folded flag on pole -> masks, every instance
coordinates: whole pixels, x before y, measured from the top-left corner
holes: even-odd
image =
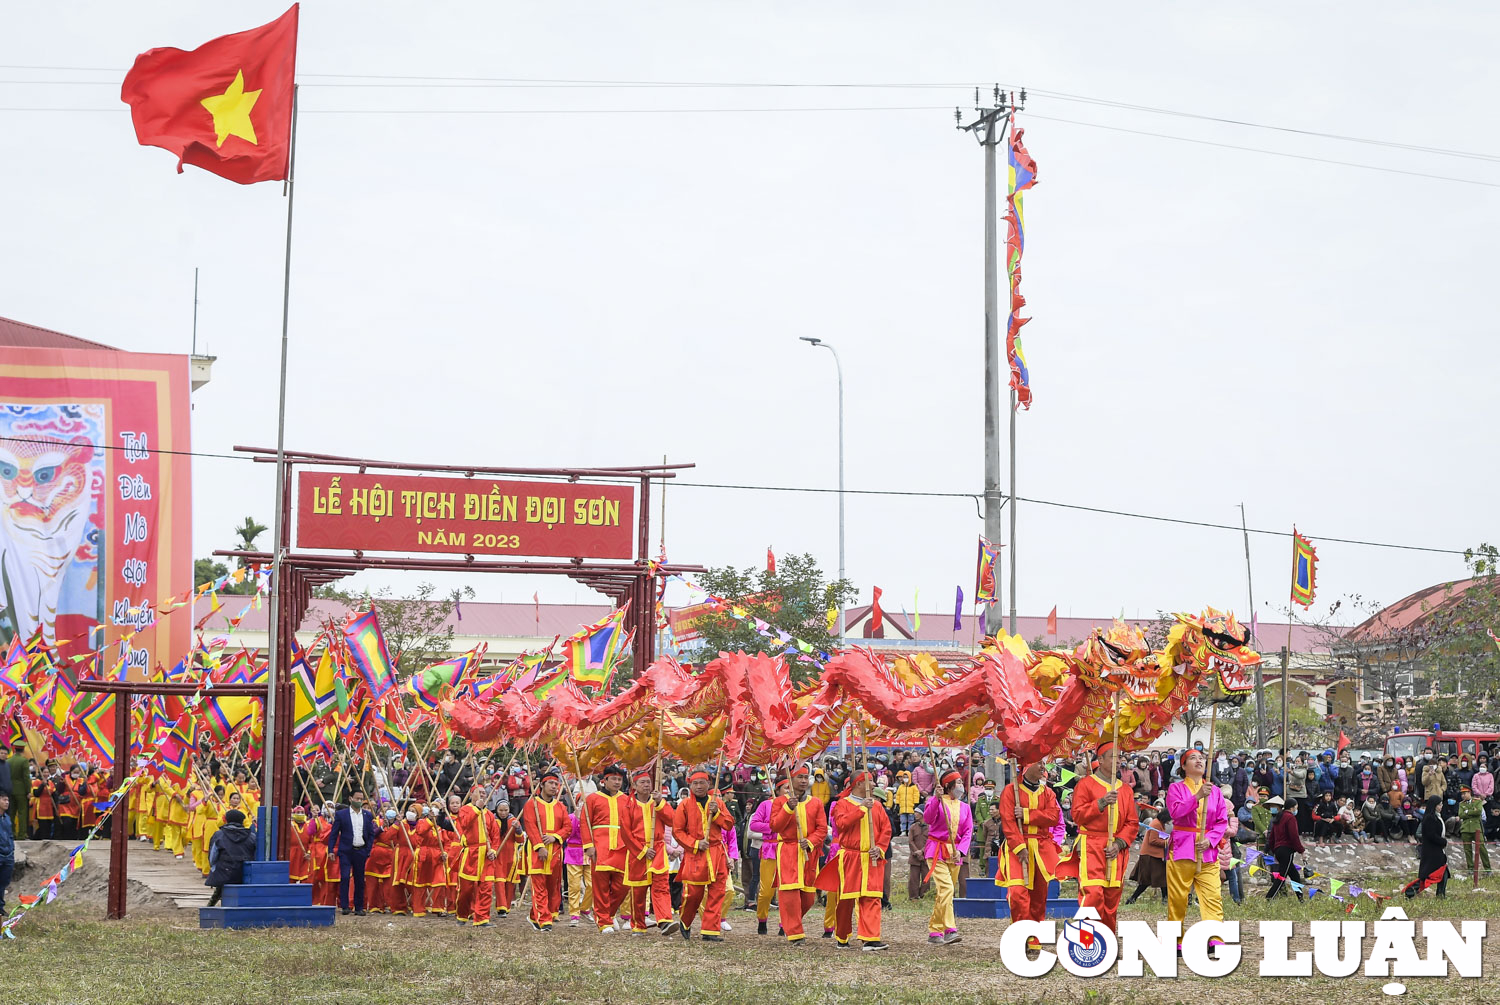
[[[956,589],[953,629],[955,633],[962,629],[962,612],[964,597],[960,584]]]
[[[319,715],[311,672],[306,663],[306,651],[296,648],[295,639],[293,645],[294,649],[292,661],[289,669],[294,701],[293,720],[293,739],[295,743],[301,743],[312,734],[318,723]]]
[[[202,704],[202,723],[216,745],[227,744],[237,730],[247,722],[255,712],[258,699],[245,696],[208,697]]]
[[[565,644],[565,662],[572,680],[581,688],[600,690],[605,688],[614,670],[615,664],[629,643],[622,623],[627,609],[623,607],[569,638]]]
[[[1291,596],[1292,601],[1306,608],[1310,607],[1314,601],[1317,557],[1316,551],[1309,540],[1298,533],[1294,526],[1293,541],[1293,558]]]
[[[100,762],[106,767],[112,767],[114,762],[115,739],[114,734],[114,709],[115,695],[101,692],[89,693],[86,702],[79,702],[75,731],[91,758]]]
[[[295,4],[277,20],[256,29],[218,37],[191,51],[158,47],[139,55],[122,83],[121,100],[128,104],[139,144],[161,147],[179,156],[178,172],[188,163],[240,184],[287,179],[293,114],[298,8]]]
[[[1009,172],[1006,255],[1011,301],[1006,339],[1008,360],[1011,370],[1010,386],[1015,392],[1017,406],[1029,409],[1032,399],[1029,373],[1020,337],[1020,330],[1030,319],[1018,316],[1026,301],[1020,292],[1021,264],[1024,251],[1024,192],[1037,182],[1037,166],[1023,144],[1024,129],[1016,125],[1013,116],[1008,156]]]
[[[25,650],[18,637],[13,637],[0,670],[0,688],[17,695],[22,694],[26,686],[28,665]]]
[[[393,670],[374,607],[368,611],[348,617],[344,632],[349,654],[360,675],[364,680],[373,699],[380,700],[396,683]]]
[[[465,679],[474,675],[482,658],[482,650],[477,648],[458,657],[432,665],[415,673],[403,683],[401,693],[411,695],[418,707],[428,712],[435,712],[444,689],[456,689]]]
[[[994,603],[997,598],[997,589],[996,570],[1000,556],[1000,545],[992,543],[979,536],[978,563],[976,582],[975,603]]]

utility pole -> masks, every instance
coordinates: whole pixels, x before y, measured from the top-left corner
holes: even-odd
[[[1254,671],[1254,683],[1256,695],[1256,749],[1264,747],[1266,740],[1266,720],[1265,699],[1263,691],[1263,676],[1261,663],[1257,662]],[[1250,614],[1247,626],[1255,626],[1255,608],[1253,598],[1253,581],[1251,573],[1250,551],[1244,503],[1240,503],[1247,572],[1247,591]],[[1252,631],[1250,642],[1255,647],[1256,641]]]
[[[1002,515],[1006,500],[1000,490],[1000,473],[998,417],[1004,360],[999,337],[997,200],[996,149],[1002,143],[1014,106],[996,84],[993,90],[991,106],[982,108],[978,88],[975,94],[976,120],[964,125],[961,112],[955,108],[955,122],[958,129],[971,133],[984,150],[984,231],[985,253],[984,325],[984,526],[986,539],[993,543],[1002,543]],[[987,635],[1000,631],[999,575],[996,571],[997,599],[986,608],[984,631]],[[1015,631],[1015,539],[1011,536],[1011,606],[1010,631]],[[1012,497],[1014,493],[1014,403],[1012,399],[1011,456]],[[1012,508],[1011,527],[1014,532],[1014,512]]]
[[[199,301],[199,268],[195,266],[194,275],[194,286],[193,309],[191,355],[196,356],[196,346],[197,320]]]

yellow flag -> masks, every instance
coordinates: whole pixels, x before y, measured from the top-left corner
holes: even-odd
[[[838,608],[831,606],[827,609],[826,616],[826,628],[829,633],[833,632],[837,626]]]
[[[336,701],[335,681],[337,676],[337,669],[330,650],[325,648],[317,669],[314,682],[314,698],[318,716],[326,715],[333,707]]]

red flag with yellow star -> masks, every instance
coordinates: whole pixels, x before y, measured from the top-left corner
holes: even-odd
[[[186,162],[241,184],[286,179],[288,171],[298,17],[298,5],[294,5],[276,21],[256,29],[218,37],[189,52],[174,48],[154,48],[138,56],[122,85],[121,99],[130,106],[138,141],[143,145],[155,145],[179,155],[178,172]]]

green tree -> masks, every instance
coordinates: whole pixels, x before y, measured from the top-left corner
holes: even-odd
[[[471,599],[476,595],[471,587],[465,587],[439,595],[433,583],[421,583],[412,595],[397,596],[390,587],[358,593],[326,587],[314,591],[316,596],[337,601],[355,610],[367,610],[374,606],[388,651],[399,675],[404,677],[438,661],[449,653],[453,646],[454,626],[447,620],[454,614],[461,599]],[[326,626],[342,629],[342,618],[338,624]]]
[[[227,574],[229,570],[226,565],[211,558],[201,558],[194,561],[194,584],[196,588]]]
[[[734,603],[749,615],[810,644],[817,651],[832,652],[838,641],[828,627],[827,610],[852,604],[858,593],[848,580],[825,582],[823,572],[810,554],[784,556],[778,560],[774,576],[764,569],[748,568],[741,570],[728,566],[712,569],[699,578],[699,584],[709,592]],[[701,650],[708,657],[721,651],[778,652],[785,648],[793,657],[799,652],[795,646],[783,647],[774,639],[768,639],[744,618],[734,618],[728,612],[707,617],[702,626]],[[811,664],[792,659],[790,666],[793,679],[801,683],[815,672]]]

